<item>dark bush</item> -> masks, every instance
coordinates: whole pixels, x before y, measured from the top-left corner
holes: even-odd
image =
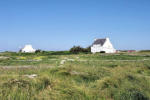
[[[89,46],[83,50],[85,50],[85,52],[91,52],[91,46]]]
[[[85,51],[83,50],[85,49],[79,46],[73,46],[70,50],[71,53],[76,53],[74,54],[79,53]]]
[[[34,52],[36,53],[41,53],[43,51],[39,49]]]
[[[75,54],[80,53],[87,53],[91,51],[91,50],[90,46],[86,48],[84,48],[80,46],[73,46],[70,50],[70,52]]]

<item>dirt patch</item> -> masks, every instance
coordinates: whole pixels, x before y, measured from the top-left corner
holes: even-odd
[[[7,59],[11,57],[0,56],[0,59]]]

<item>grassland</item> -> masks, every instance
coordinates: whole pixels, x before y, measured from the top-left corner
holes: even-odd
[[[0,100],[150,100],[150,52],[132,53],[102,54],[71,54],[68,52],[48,52],[33,54],[13,53],[9,52],[0,53]]]

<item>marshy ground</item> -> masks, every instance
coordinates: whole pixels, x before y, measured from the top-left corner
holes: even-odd
[[[150,98],[150,52],[127,53],[107,54],[74,54],[53,52],[49,52],[33,54],[13,53],[9,52],[0,53],[0,96],[1,100],[149,100]]]

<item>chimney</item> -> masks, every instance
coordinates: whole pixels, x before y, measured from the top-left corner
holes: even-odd
[[[109,39],[107,36],[106,38],[107,42]]]

